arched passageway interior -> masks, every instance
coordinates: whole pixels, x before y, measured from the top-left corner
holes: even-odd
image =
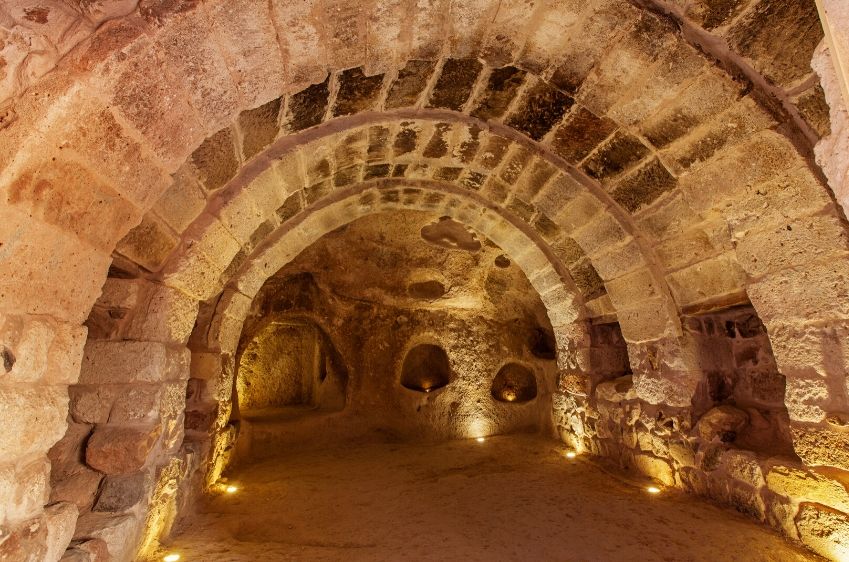
[[[376,432],[422,443],[535,430],[573,452],[735,508],[821,556],[840,561],[849,555],[849,395],[845,331],[849,314],[849,240],[845,212],[849,172],[849,123],[846,111],[849,14],[838,0],[691,0],[340,2],[335,0],[58,2],[21,0],[0,5],[0,423],[0,558],[18,560],[118,560],[159,556],[159,543],[241,464],[283,446],[313,447],[321,436]]]

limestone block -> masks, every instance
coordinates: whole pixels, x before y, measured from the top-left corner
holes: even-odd
[[[112,385],[75,385],[69,388],[70,405],[69,410],[74,422],[87,424],[106,423],[109,419],[109,415],[120,387]]]
[[[648,372],[644,373],[635,372],[634,379],[634,385],[638,398],[652,404],[663,404],[676,407],[687,407],[691,405],[692,398],[702,377],[701,372],[684,371],[680,372],[668,371],[661,374]]]
[[[750,451],[730,449],[723,453],[720,462],[720,466],[725,469],[730,476],[755,488],[759,489],[766,484],[762,469],[757,459],[757,455]]]
[[[123,474],[139,470],[146,462],[148,457],[159,437],[161,429],[158,425],[151,428],[145,428],[110,426],[101,426],[97,427],[87,443],[85,454],[86,462],[89,466],[107,474]]]
[[[825,259],[832,255],[836,260],[841,252],[845,252],[849,245],[845,228],[836,216],[824,216],[818,215],[811,217],[799,217],[765,229],[748,233],[737,241],[736,253],[740,262],[750,275],[757,276],[784,269],[803,265],[815,260]]]
[[[80,384],[103,384],[149,382],[158,382],[168,380],[179,380],[187,378],[189,369],[190,352],[185,348],[169,347],[162,343],[134,341],[111,342],[101,341],[89,341],[86,345],[81,369]]]
[[[73,537],[78,516],[78,511],[76,505],[69,503],[57,503],[45,508],[45,524],[47,528],[47,550],[44,557],[45,562],[57,562],[64,556],[65,552]]]
[[[74,235],[101,251],[110,252],[114,245],[142,218],[142,211],[115,191],[112,186],[102,182],[99,177],[77,163],[53,158],[49,163],[31,162],[8,184],[7,193],[9,203],[26,212],[32,217],[56,226],[64,233]]]
[[[52,384],[70,383],[75,382],[79,372],[79,368],[86,331],[85,327],[51,321],[46,319],[12,315],[6,316],[0,315],[0,354],[2,358],[1,372],[5,372],[7,381],[28,383],[42,381]]]
[[[44,560],[48,549],[47,545],[48,529],[43,515],[18,524],[7,531],[0,545],[0,560],[9,561],[37,562]]]
[[[786,394],[786,404],[791,420],[805,422],[820,422],[824,420],[832,400],[831,391],[827,379],[819,377],[815,374],[811,375],[798,374],[787,369]]]
[[[66,421],[68,406],[67,390],[63,387],[32,387],[20,385],[0,387],[0,426],[3,430],[0,434],[0,459],[14,459],[37,453],[42,453],[48,449],[63,436],[67,427]]]
[[[634,388],[632,375],[627,375],[613,380],[600,383],[596,388],[596,395],[598,399],[606,400],[612,402],[620,402],[628,400],[633,400],[637,398],[636,390]]]
[[[283,60],[278,42],[276,29],[269,11],[269,5],[243,1],[238,2],[221,2],[210,5],[210,20],[216,35],[216,42],[236,79],[236,84],[241,95],[241,101],[249,107],[254,107],[279,94],[285,86],[285,69],[287,65]]]
[[[849,432],[842,428],[810,427],[799,426],[791,427],[794,449],[798,455],[807,466],[830,466],[849,471]]]
[[[111,424],[122,424],[151,423],[161,419],[161,403],[163,399],[164,384],[134,384],[132,385],[122,385],[114,387],[115,391],[115,400],[108,419]]]
[[[807,546],[819,554],[829,559],[836,560],[842,560],[849,556],[849,515],[814,503],[803,503],[796,517],[796,524],[801,541]]]
[[[827,473],[814,470],[807,470],[791,466],[778,465],[772,467],[767,475],[767,482],[769,489],[777,494],[790,498],[794,502],[806,501],[825,505],[843,512],[849,512],[849,492],[842,481],[830,477]]]
[[[716,438],[723,442],[729,442],[734,440],[739,432],[748,425],[749,419],[748,414],[744,411],[729,405],[721,405],[713,408],[704,414],[699,420],[697,424],[697,431],[702,440],[707,443],[712,441]]]
[[[169,343],[185,344],[193,328],[197,313],[197,301],[173,288],[158,284],[146,283],[143,288],[138,305],[129,322],[126,333],[126,338],[144,341],[154,341]]]
[[[136,472],[128,475],[111,475],[105,477],[97,500],[93,507],[94,512],[124,512],[139,503],[145,497],[147,472]]]
[[[659,481],[665,485],[670,486],[675,485],[675,478],[672,469],[666,461],[651,455],[645,454],[636,454],[634,457],[634,464],[639,471]]]
[[[769,323],[769,334],[771,346],[777,363],[783,371],[812,370],[825,378],[832,373],[841,372],[843,365],[849,363],[849,322],[832,322],[825,326],[797,323],[786,323],[778,321]]]
[[[207,203],[205,194],[192,173],[191,165],[184,165],[172,175],[173,181],[171,185],[160,197],[153,208],[153,212],[173,229],[176,233],[182,233],[203,210]]]
[[[658,298],[643,301],[638,303],[632,303],[626,308],[616,309],[623,335],[630,342],[652,341],[673,334],[678,329],[669,315],[668,303],[665,298]]]
[[[79,517],[75,538],[96,539],[104,542],[109,556],[108,560],[129,560],[136,548],[141,526],[138,516],[129,514],[125,515],[115,515],[100,513],[90,513]],[[94,548],[98,548],[97,544],[93,544]]]
[[[830,260],[807,265],[804,269],[791,269],[780,271],[749,285],[747,290],[752,303],[767,326],[774,320],[789,321],[809,321],[815,319],[846,320],[849,315],[849,260]]]
[[[679,303],[683,305],[693,305],[713,299],[737,302],[743,298],[746,275],[733,252],[727,252],[723,254],[671,273],[667,277],[670,288]]]
[[[94,503],[103,475],[75,461],[73,468],[66,466],[62,468],[61,474],[52,474],[52,487],[50,491],[50,502],[66,502],[74,504],[81,513],[89,510]]]
[[[22,210],[5,204],[0,210],[0,238],[7,241],[4,247],[4,260],[0,261],[0,289],[4,293],[3,312],[23,314],[43,314],[78,325],[84,321],[102,286],[111,258],[108,252],[98,250],[74,236],[69,236],[67,232],[38,220]],[[57,279],[73,279],[75,283],[57,283]],[[45,262],[52,265],[48,268],[44,267]]]
[[[659,293],[653,273],[646,268],[642,268],[614,280],[610,280],[605,283],[612,302],[616,308],[626,308],[636,303],[658,297]]]
[[[17,469],[15,478],[14,493],[12,500],[8,505],[6,516],[9,521],[16,522],[33,516],[38,513],[47,502],[49,496],[51,463],[45,456]]]
[[[745,191],[744,186],[767,182],[796,167],[804,167],[804,162],[786,138],[773,131],[765,131],[750,137],[739,145],[727,148],[717,154],[702,166],[679,179],[679,185],[684,193],[690,206],[698,212],[728,207],[727,201],[740,197]],[[731,168],[737,172],[730,178],[727,172]]]
[[[679,467],[696,467],[695,452],[692,445],[683,439],[677,439],[669,442],[669,455]]]

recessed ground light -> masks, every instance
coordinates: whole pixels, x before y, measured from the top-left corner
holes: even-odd
[[[577,454],[575,451],[567,451],[565,454],[566,458],[571,459],[572,459],[576,458]]]
[[[485,440],[485,438],[483,437],[480,437],[476,438],[476,441],[479,442],[484,442]]]
[[[661,491],[661,489],[655,486],[648,486],[646,489],[647,492],[651,494],[659,494]]]
[[[225,488],[225,492],[229,494],[233,494],[237,492],[238,491],[238,487],[233,485],[229,485]]]
[[[171,553],[164,556],[163,559],[164,562],[176,562],[180,560],[180,555],[176,553]]]

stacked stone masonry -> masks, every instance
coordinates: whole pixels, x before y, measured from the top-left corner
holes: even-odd
[[[264,282],[326,233],[369,214],[418,210],[451,217],[493,241],[522,270],[545,306],[557,342],[558,389],[552,397],[554,422],[563,440],[670,484],[729,503],[832,560],[849,556],[849,391],[846,362],[849,258],[845,212],[847,128],[837,77],[814,1],[745,0],[736,2],[646,0],[406,4],[275,1],[267,2],[21,2],[0,5],[0,256],[0,421],[0,559],[72,560],[123,560],[151,550],[203,487],[216,481],[233,451],[232,388],[242,327]]]

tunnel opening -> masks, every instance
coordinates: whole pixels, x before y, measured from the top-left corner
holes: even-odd
[[[252,301],[244,323],[235,362],[235,396],[231,418],[237,432],[226,465],[233,468],[289,450],[309,450],[341,438],[372,439],[382,436],[409,442],[433,442],[523,431],[548,431],[555,372],[556,345],[545,307],[519,266],[501,261],[503,249],[457,221],[422,211],[405,211],[365,216],[323,235],[267,280]],[[522,410],[508,411],[503,406],[508,402],[523,403]],[[500,368],[499,391],[493,390],[493,378]]]

